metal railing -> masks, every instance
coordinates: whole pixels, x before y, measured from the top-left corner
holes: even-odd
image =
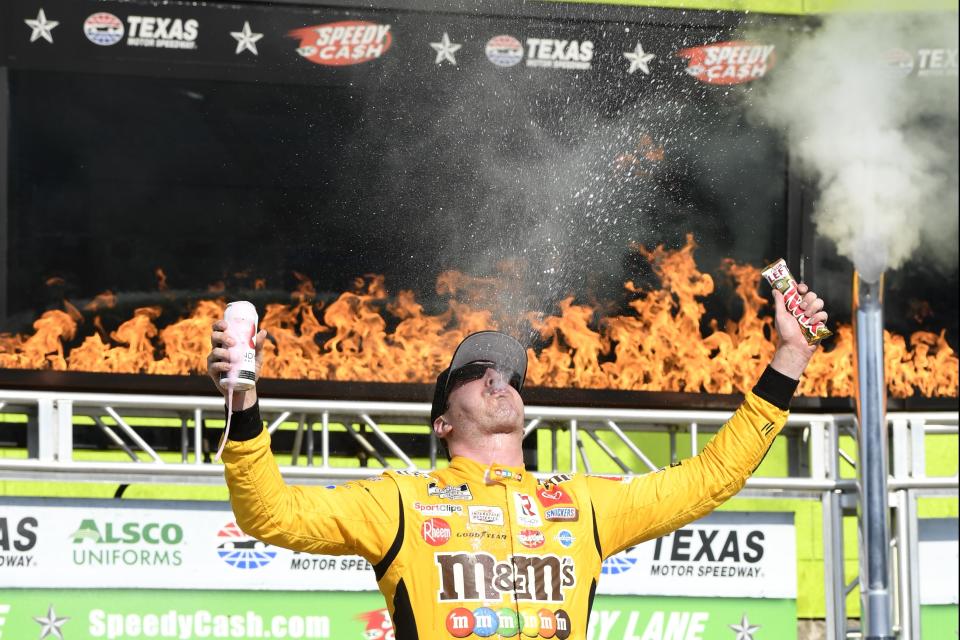
[[[133,483],[155,482],[203,484],[222,483],[222,466],[211,462],[203,441],[205,422],[223,423],[223,402],[220,398],[171,396],[11,391],[0,391],[0,414],[26,416],[28,439],[27,459],[0,458],[0,478]],[[728,411],[616,409],[528,406],[525,433],[537,438],[539,452],[549,451],[549,462],[540,460],[540,472],[592,472],[600,459],[627,475],[640,475],[699,452],[699,435],[715,433],[730,416]],[[305,483],[329,483],[378,474],[379,468],[356,468],[356,461],[346,461],[331,450],[331,435],[346,434],[359,450],[385,467],[415,468],[415,463],[396,442],[396,425],[405,425],[428,440],[425,469],[437,467],[437,443],[427,425],[431,406],[422,403],[260,399],[260,409],[269,431],[294,428],[289,464],[281,467],[285,479]],[[841,474],[842,464],[855,471],[856,460],[839,446],[843,434],[856,438],[854,415],[793,413],[782,434],[796,458],[786,477],[752,476],[740,496],[776,498],[794,497],[821,501],[823,512],[824,570],[826,593],[827,638],[837,640],[848,636],[845,596],[857,586],[857,579],[848,582],[844,573],[843,518],[855,512],[857,486],[852,473]],[[917,499],[928,496],[958,496],[958,476],[927,477],[925,440],[929,434],[958,434],[958,412],[889,413],[891,461],[890,490],[896,594],[896,627],[900,638],[919,638],[918,528]],[[127,462],[75,460],[74,435],[79,423],[92,424],[131,459]],[[163,419],[163,423],[180,431],[180,461],[165,461],[132,426],[146,418]],[[656,460],[638,444],[637,434],[662,434],[669,440],[669,460]],[[689,436],[689,447],[681,452],[681,435]]]

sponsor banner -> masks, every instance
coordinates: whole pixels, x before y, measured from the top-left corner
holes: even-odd
[[[327,556],[290,551],[247,537],[236,525],[226,503],[168,503],[148,501],[40,501],[20,500],[0,508],[0,588],[19,587],[60,588],[157,588],[375,591],[377,587],[370,563],[357,556]],[[716,513],[669,535],[626,550],[604,562],[598,594],[675,595],[774,598],[796,598],[795,540],[791,513]],[[522,555],[534,570],[542,564],[560,579],[555,586],[566,588],[573,584],[572,558],[535,555],[547,538],[536,525],[513,523],[518,546],[535,553]],[[425,522],[419,534],[429,544],[443,550],[453,536],[448,520],[435,515]],[[439,566],[463,564],[457,571],[466,571],[477,559],[448,552]],[[575,544],[573,532],[562,528],[551,534],[565,549]],[[515,492],[518,507],[530,509],[530,518],[538,513],[533,497]],[[476,532],[477,536],[505,536],[506,532]],[[452,581],[448,584],[451,600],[460,583]],[[496,516],[481,505],[474,513]],[[549,601],[556,601],[560,594],[551,592]]]
[[[918,524],[918,548],[919,560],[918,573],[922,578],[919,584],[921,605],[956,605],[960,602],[958,585],[960,561],[960,536],[957,531],[960,527],[960,520],[953,518],[920,518]]]
[[[755,600],[732,598],[683,598],[608,596],[596,597],[590,617],[586,640],[658,640],[667,638],[709,640],[759,640],[768,638],[780,640],[797,640],[796,604],[794,600],[778,599]]]
[[[0,592],[0,638],[41,638],[125,640],[130,638],[205,639],[231,638],[283,640],[289,638],[321,639],[374,638],[386,639],[393,636],[365,634],[365,629],[384,625],[382,616],[376,621],[373,615],[383,609],[384,601],[380,593],[311,593],[265,592],[113,590],[12,589]]]
[[[245,535],[235,524],[229,505],[216,503],[170,503],[147,501],[48,501],[20,501],[0,507],[0,588],[28,587],[151,588],[313,590],[377,590],[372,566],[360,556],[327,556],[296,552],[269,545]]]
[[[743,41],[726,41],[679,50],[676,55],[688,61],[687,73],[703,83],[719,85],[741,84],[761,78],[775,65],[775,45],[771,44]]]
[[[227,69],[234,80],[336,85],[345,79],[410,86],[411,79],[433,84],[437,67],[458,67],[469,74],[494,66],[532,78],[541,74],[573,76],[593,90],[602,90],[605,76],[619,80],[624,73],[640,78],[656,74],[660,82],[650,90],[662,92],[668,84],[677,88],[686,83],[681,63],[667,64],[669,54],[682,48],[688,41],[701,42],[711,37],[730,37],[723,33],[644,27],[640,39],[637,30],[610,30],[597,25],[560,21],[498,20],[493,28],[488,19],[465,15],[414,16],[404,9],[367,13],[329,8],[317,12],[292,6],[267,8],[247,4],[155,3],[149,6],[116,0],[49,0],[41,7],[27,0],[5,0],[4,7],[13,18],[9,29],[0,30],[0,47],[7,55],[7,63],[14,68],[38,68],[101,73],[117,67],[124,73],[223,79]]]
[[[393,630],[380,593],[291,592],[263,592],[119,590],[12,589],[0,593],[0,632],[3,638],[124,639],[176,638],[182,640],[232,638],[285,640],[289,638],[393,640]],[[705,640],[759,639],[796,640],[796,602],[786,600],[719,599],[607,596],[596,597],[585,640],[636,640],[670,638]],[[495,609],[481,604],[451,608],[445,621],[452,637],[516,637],[522,628],[522,637],[563,638],[571,620],[564,610],[548,607],[521,607],[521,620],[508,609]]]
[[[767,598],[796,598],[797,587],[795,531],[792,513],[752,513],[716,512],[675,532],[626,550],[604,561],[598,592],[604,594],[671,595]]]
[[[960,608],[956,605],[921,605],[920,610],[921,640],[941,640],[945,637],[957,638],[960,634]]]

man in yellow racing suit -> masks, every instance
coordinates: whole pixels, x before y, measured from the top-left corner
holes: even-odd
[[[333,488],[286,485],[274,460],[253,391],[235,396],[231,430],[223,457],[233,510],[241,530],[275,546],[321,554],[359,554],[372,564],[399,640],[450,638],[584,638],[603,560],[627,547],[666,534],[707,514],[738,492],[761,461],[786,420],[789,401],[815,347],[808,346],[778,292],[774,291],[779,345],[771,363],[735,413],[699,455],[642,477],[620,478],[562,474],[539,480],[522,466],[523,406],[519,394],[526,368],[526,351],[512,338],[492,331],[469,335],[458,348],[448,369],[438,377],[433,407],[433,428],[453,455],[449,467],[431,472],[395,471]],[[227,327],[221,320],[214,327],[208,370],[216,383],[229,364]],[[825,322],[824,302],[802,285],[805,314]],[[259,355],[265,334],[256,337]]]

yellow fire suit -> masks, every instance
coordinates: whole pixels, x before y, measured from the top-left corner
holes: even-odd
[[[222,456],[233,509],[240,529],[272,545],[319,554],[359,554],[371,563],[400,640],[493,637],[584,639],[603,559],[628,547],[666,534],[706,514],[738,492],[764,456],[788,416],[789,393],[770,393],[782,380],[763,386],[772,369],[768,369],[752,393],[699,455],[642,477],[622,478],[562,474],[540,480],[522,468],[483,465],[466,458],[454,457],[449,467],[429,473],[386,471],[382,475],[332,488],[286,485],[270,450],[270,439],[255,408],[235,414],[233,437],[251,439],[229,442]]]

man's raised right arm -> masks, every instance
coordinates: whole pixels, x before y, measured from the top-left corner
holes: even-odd
[[[235,406],[242,408],[232,414],[229,438],[223,453],[226,480],[237,524],[244,532],[270,544],[299,551],[337,555],[357,553],[375,565],[385,555],[393,541],[399,520],[399,492],[394,481],[386,476],[333,487],[287,485],[272,454],[270,435],[263,426],[255,394],[252,390],[234,397]],[[222,394],[226,392],[219,384],[219,374],[229,367],[228,337],[224,332],[226,324],[219,320],[213,327],[211,352],[208,358],[208,372]],[[262,361],[262,347],[265,333],[261,331],[256,338],[258,374]]]

